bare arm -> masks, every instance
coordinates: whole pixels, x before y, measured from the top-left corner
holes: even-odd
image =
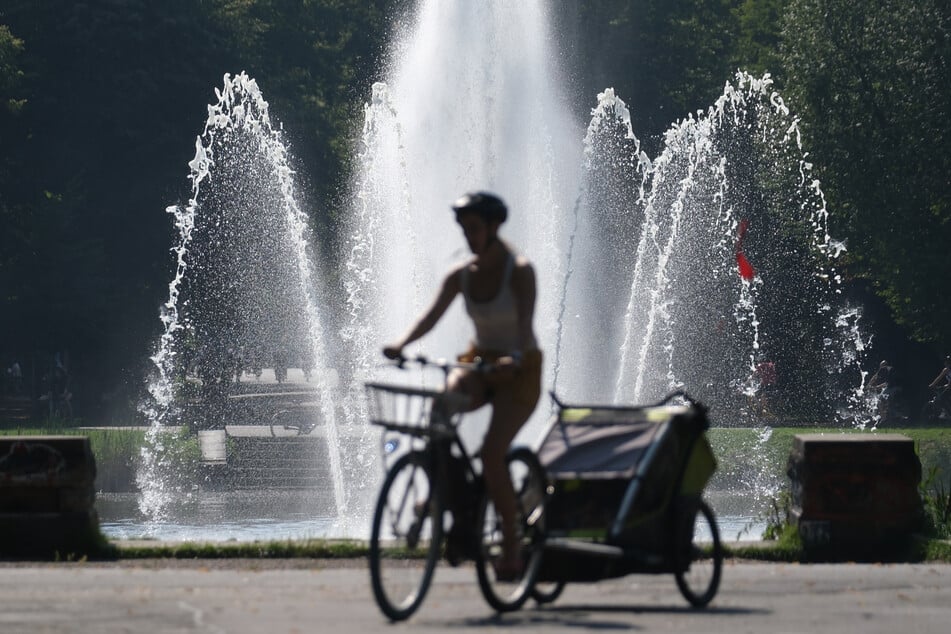
[[[936,378],[929,386],[930,388],[934,388],[938,386],[948,373],[949,372],[948,368],[944,368],[939,374]]]
[[[429,332],[437,324],[461,289],[459,277],[460,269],[455,269],[444,279],[436,296],[430,305],[421,315],[405,335],[394,343],[384,347],[383,352],[388,358],[395,359],[402,355],[402,349],[410,343],[419,339]]]
[[[534,339],[533,322],[536,299],[536,280],[533,266],[525,259],[517,265],[515,269],[512,282],[516,300],[517,320],[517,351],[524,351]]]

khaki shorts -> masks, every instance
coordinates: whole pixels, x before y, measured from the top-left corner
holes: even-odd
[[[534,408],[540,398],[543,354],[540,349],[524,351],[520,366],[515,372],[514,376],[498,377],[491,374],[486,375],[486,382],[489,388],[494,393],[489,397],[490,402],[500,390],[505,391],[512,390],[512,398],[517,403]],[[511,351],[504,351],[488,350],[473,347],[458,357],[459,362],[469,363],[474,362],[476,358],[480,358],[484,361],[491,363],[502,357],[511,355]]]

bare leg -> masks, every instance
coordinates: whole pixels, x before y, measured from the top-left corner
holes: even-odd
[[[513,401],[512,395],[502,388],[493,400],[493,412],[481,452],[483,467],[483,474],[487,491],[501,519],[503,538],[503,565],[510,568],[515,566],[519,560],[519,551],[516,527],[517,503],[506,460],[506,456],[510,445],[515,436],[534,410],[534,403],[530,406]]]
[[[446,388],[447,392],[459,392],[468,395],[470,400],[464,411],[472,411],[481,407],[487,403],[485,382],[482,376],[470,370],[460,369],[455,369],[449,375]]]

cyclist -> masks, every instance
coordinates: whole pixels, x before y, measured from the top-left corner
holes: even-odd
[[[939,417],[943,417],[945,411],[949,410],[949,399],[951,399],[951,354],[945,357],[943,368],[936,378],[928,386],[936,392],[935,403]]]
[[[888,416],[888,409],[889,401],[894,393],[894,388],[890,386],[892,366],[888,365],[887,360],[882,360],[877,370],[870,378],[867,384],[867,388],[870,394],[877,397],[877,411],[880,421],[885,421]]]
[[[507,218],[507,208],[501,199],[491,193],[477,192],[464,195],[452,204],[456,222],[460,225],[473,257],[451,269],[442,282],[436,297],[404,336],[384,348],[383,353],[390,359],[401,358],[403,347],[427,334],[444,314],[457,295],[463,295],[467,312],[475,325],[475,338],[468,351],[459,357],[460,361],[480,360],[495,364],[494,372],[487,373],[457,368],[450,376],[446,389],[464,393],[469,397],[466,412],[488,404],[492,405],[492,413],[481,451],[484,479],[488,493],[502,521],[503,556],[495,565],[499,580],[512,580],[521,576],[523,565],[516,528],[517,502],[505,459],[509,445],[534,410],[540,396],[542,357],[533,329],[533,321],[536,292],[535,274],[531,263],[497,235],[500,227]]]

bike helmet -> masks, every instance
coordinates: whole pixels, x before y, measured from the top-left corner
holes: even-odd
[[[457,216],[461,213],[466,212],[476,213],[482,217],[485,221],[496,221],[500,223],[504,222],[507,218],[507,208],[503,201],[498,197],[492,194],[485,192],[466,193],[454,202],[451,207]]]

